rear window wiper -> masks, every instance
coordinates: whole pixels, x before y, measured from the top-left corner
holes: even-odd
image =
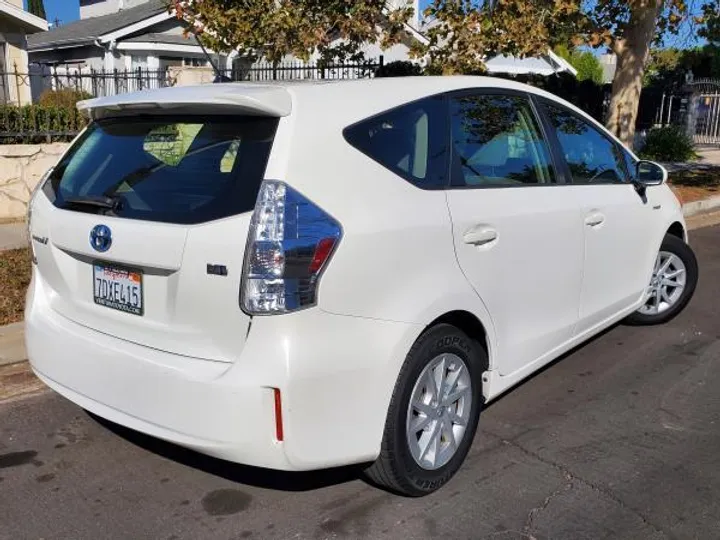
[[[96,196],[74,197],[64,199],[64,201],[67,205],[76,206],[81,206],[99,209],[106,209],[115,212],[121,208],[122,200],[120,197],[110,197],[100,195],[102,196]]]

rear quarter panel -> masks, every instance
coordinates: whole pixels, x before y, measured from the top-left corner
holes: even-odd
[[[454,248],[451,223],[445,192],[441,190],[424,190],[416,187],[366,156],[346,142],[342,132],[348,125],[392,107],[373,105],[341,97],[335,102],[331,99],[318,103],[301,95],[293,103],[293,114],[281,120],[267,176],[285,180],[339,221],[343,230],[343,237],[322,276],[319,292],[319,307],[329,313],[407,323],[423,327],[449,311],[464,310],[475,314],[485,326],[490,349],[494,334],[489,314],[458,266]],[[423,96],[405,95],[398,103],[409,101]],[[281,160],[276,149],[281,149],[285,156]]]

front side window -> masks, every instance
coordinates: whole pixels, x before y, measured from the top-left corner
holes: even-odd
[[[623,157],[615,143],[588,122],[576,115],[564,109],[547,104],[545,109],[556,132],[562,153],[569,167],[573,183],[582,184],[591,183],[595,184],[622,183],[628,181],[624,166]]]
[[[254,206],[278,123],[278,118],[241,116],[217,117],[180,117],[149,116],[109,119],[93,123],[53,171],[49,181],[43,189],[57,207],[76,211],[109,214],[124,218],[185,224],[199,223],[251,211]]]
[[[446,158],[447,152],[445,140],[446,130],[445,125],[444,101],[442,97],[431,97],[402,106],[362,121],[349,127],[344,130],[345,139],[353,146],[399,176],[421,188],[434,188],[446,186]]]
[[[625,161],[626,169],[631,177],[634,177],[636,173],[637,163],[636,159],[632,157],[632,155],[627,150],[623,149],[623,156]]]
[[[453,185],[469,187],[504,187],[528,185],[548,184],[556,182],[550,159],[548,147],[541,134],[540,128],[528,99],[520,96],[479,94],[452,98],[450,112],[451,116]]]

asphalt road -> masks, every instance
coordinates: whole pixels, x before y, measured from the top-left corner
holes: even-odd
[[[114,539],[373,538],[619,539],[720,538],[720,237],[720,226],[694,231],[692,241],[701,262],[701,284],[687,311],[664,328],[617,327],[568,355],[489,406],[482,415],[479,433],[464,468],[443,490],[424,499],[405,499],[378,490],[359,480],[354,468],[302,475],[279,474],[223,463],[97,421],[75,406],[50,393],[0,405],[0,539]]]

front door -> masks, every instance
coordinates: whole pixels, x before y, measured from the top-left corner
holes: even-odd
[[[582,334],[605,322],[638,301],[646,288],[658,246],[656,245],[659,213],[654,208],[654,195],[650,188],[645,197],[640,196],[629,180],[621,148],[606,133],[586,119],[565,108],[550,102],[544,102],[544,108],[557,137],[560,149],[568,166],[574,190],[582,207],[585,236],[584,276],[580,304],[580,319],[576,334]]]
[[[492,94],[479,92],[456,95],[450,99],[452,146],[452,188],[447,193],[457,257],[462,270],[492,315],[497,337],[495,348],[500,375],[507,375],[528,366],[571,339],[577,322],[582,270],[583,232],[580,210],[568,186],[560,185],[549,149],[528,97],[522,94]]]

